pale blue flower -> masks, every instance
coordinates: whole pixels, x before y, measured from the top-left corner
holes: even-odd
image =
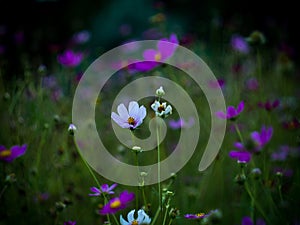
[[[122,215],[120,215],[120,221],[121,225],[134,225],[149,224],[151,223],[151,219],[149,217],[145,212],[143,209],[139,209],[137,215],[138,213],[138,217],[136,218],[134,218],[134,214],[135,210],[131,210],[127,215],[127,221],[123,219]]]

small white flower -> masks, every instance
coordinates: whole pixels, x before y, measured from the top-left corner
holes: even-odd
[[[135,220],[134,215],[135,210],[131,210],[128,214],[127,217],[128,223],[127,221],[123,219],[122,215],[120,215],[120,221],[121,225],[134,225],[149,224],[151,223],[151,219],[149,217],[145,212],[143,209],[139,209],[137,215],[138,213],[138,217]]]
[[[75,133],[77,129],[75,125],[74,124],[70,124],[68,128],[68,132],[72,135],[74,135],[74,133]]]
[[[160,88],[156,90],[156,95],[160,97],[163,97],[161,96],[165,95],[165,93],[162,86],[160,86]]]
[[[164,118],[171,114],[172,114],[172,107],[165,102],[161,103],[160,102],[156,100],[151,106],[151,107],[155,112],[156,116],[158,116]]]

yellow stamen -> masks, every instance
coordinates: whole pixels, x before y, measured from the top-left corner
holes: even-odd
[[[128,123],[131,125],[134,125],[135,123],[135,119],[133,117],[129,117],[128,119]]]
[[[198,217],[202,217],[206,214],[202,213],[197,213],[196,216]]]
[[[157,52],[159,53],[156,53],[154,57],[156,61],[162,60],[161,59],[161,53]]]
[[[117,199],[110,204],[110,208],[114,208],[112,209],[119,208],[121,205],[121,201],[118,199]]]
[[[11,155],[11,150],[4,150],[0,152],[0,157],[7,157]]]
[[[138,221],[134,220],[131,224],[132,225],[138,225]]]
[[[165,108],[162,104],[158,107],[158,111],[161,112],[165,110]]]

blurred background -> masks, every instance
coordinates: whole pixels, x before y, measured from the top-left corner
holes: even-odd
[[[110,1],[94,0],[78,0],[74,1],[68,0],[25,0],[20,2],[12,1],[0,1],[0,59],[8,59],[6,65],[0,65],[10,70],[9,74],[21,74],[20,60],[18,56],[22,53],[29,57],[33,65],[42,63],[46,65],[50,65],[54,55],[66,48],[73,34],[82,30],[90,31],[91,37],[88,47],[99,53],[116,46],[125,41],[133,39],[157,39],[162,36],[161,31],[178,33],[182,43],[197,40],[209,42],[209,46],[221,46],[228,43],[230,35],[237,33],[243,36],[247,36],[254,30],[259,30],[264,33],[267,38],[266,45],[274,47],[275,42],[277,48],[289,48],[291,56],[295,59],[299,57],[296,49],[299,45],[299,38],[297,14],[297,8],[294,1],[290,0],[278,3],[264,3],[258,0],[250,1],[239,1],[235,0],[225,1],[219,1],[167,0],[163,1],[145,0],[114,0]]]

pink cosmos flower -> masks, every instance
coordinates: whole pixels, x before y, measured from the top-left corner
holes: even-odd
[[[145,72],[151,70],[159,65],[160,63],[165,61],[173,55],[176,49],[179,42],[176,35],[175,34],[171,34],[169,39],[164,38],[164,39],[159,40],[157,44],[157,49],[148,49],[143,52],[143,57],[144,61],[129,65],[129,68],[135,70],[142,72]],[[170,42],[174,44],[175,45],[171,45],[166,42]]]
[[[104,215],[107,214],[113,214],[122,209],[126,208],[128,203],[132,201],[133,200],[135,196],[134,193],[130,193],[126,190],[122,192],[119,197],[116,197],[112,199],[100,210],[100,214]]]
[[[13,146],[9,149],[8,149],[4,146],[1,145],[0,148],[0,160],[10,163],[16,158],[21,156],[24,155],[27,149],[27,145],[25,144],[21,146],[16,145],[14,146]]]
[[[89,194],[89,196],[98,196],[102,194],[102,193],[109,194],[114,194],[114,191],[111,191],[117,186],[116,182],[114,185],[113,183],[110,187],[108,184],[105,184],[101,185],[100,189],[99,189],[95,187],[91,187],[90,190],[93,192],[95,193]]]
[[[70,67],[70,68],[78,66],[82,61],[83,59],[83,53],[76,53],[72,50],[66,50],[66,51],[59,55],[57,57],[58,62],[62,65],[66,67]]]
[[[216,116],[220,118],[221,119],[229,119],[234,120],[244,109],[244,103],[242,100],[237,107],[236,110],[233,106],[229,106],[227,109],[226,113],[222,112],[223,111],[216,112]]]
[[[256,150],[259,151],[269,142],[272,136],[273,132],[273,128],[271,127],[265,128],[267,127],[263,126],[262,127],[260,132],[256,131],[252,132],[251,135],[252,140],[255,142],[256,146]]]

